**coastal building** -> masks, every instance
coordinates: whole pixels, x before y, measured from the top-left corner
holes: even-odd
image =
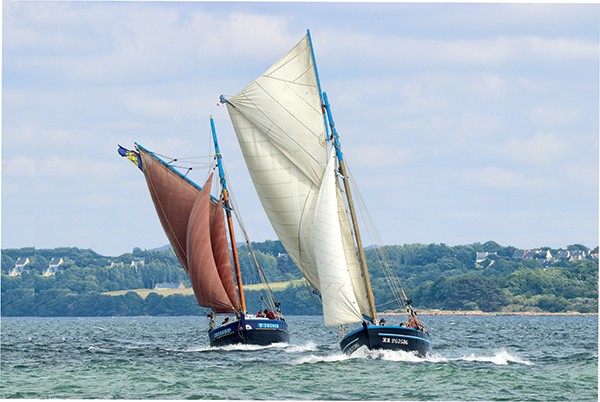
[[[155,290],[174,289],[183,289],[186,287],[180,282],[178,283],[157,283],[154,287]]]
[[[520,260],[518,259],[524,259],[525,255],[530,251],[526,250],[515,250],[512,257],[514,259]]]
[[[27,266],[30,262],[29,258],[25,257],[19,257],[16,262],[14,268],[9,272],[9,276],[12,277],[19,276],[24,271],[26,264]]]
[[[554,259],[550,250],[545,250],[535,249],[533,250],[516,250],[513,254],[513,259],[529,259],[533,260],[550,261]]]
[[[570,251],[570,255],[569,260],[571,262],[583,260],[587,257],[588,253],[586,251],[578,250],[572,250],[574,251]]]
[[[59,269],[59,268],[64,262],[63,258],[52,258],[52,259],[49,264],[47,269],[44,271],[43,275],[44,277],[48,277],[54,275]]]
[[[477,252],[476,255],[475,267],[478,268],[482,268],[485,266],[489,267],[495,263],[494,259],[490,259],[491,256],[497,256],[497,252]],[[485,262],[488,261],[487,263]]]
[[[570,252],[567,250],[557,250],[554,255],[554,259],[555,261],[568,260],[570,257]]]

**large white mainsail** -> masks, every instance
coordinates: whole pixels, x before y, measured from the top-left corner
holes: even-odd
[[[332,165],[327,180],[327,190],[322,187],[326,175],[327,157],[326,133],[320,94],[309,36],[307,35],[281,59],[239,93],[225,101],[250,174],[264,209],[278,237],[295,263],[312,286],[322,293],[325,324],[330,325],[361,321],[361,314],[370,315],[369,304],[343,199]],[[335,227],[335,250],[330,244],[323,250],[315,247],[317,237],[323,239],[329,236],[322,226],[326,223]],[[318,193],[326,192],[331,199],[329,207],[317,206]],[[325,262],[332,258],[338,263],[332,264]]]
[[[264,209],[277,235],[293,260],[313,287],[319,290],[319,281],[310,242],[312,218],[314,214],[314,199],[319,189],[326,163],[326,143],[325,128],[320,103],[320,99],[310,46],[306,36],[287,54],[238,94],[228,99],[227,106],[249,171]]]

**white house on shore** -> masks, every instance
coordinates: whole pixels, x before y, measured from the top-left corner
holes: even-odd
[[[154,287],[155,290],[176,289],[183,289],[186,287],[180,282],[176,283],[176,282],[172,283],[157,283]]]
[[[47,269],[44,271],[43,275],[44,277],[48,277],[54,275],[59,269],[59,268],[64,262],[63,258],[52,258]]]
[[[30,262],[29,258],[25,257],[19,257],[16,262],[14,268],[9,272],[9,276],[12,277],[19,276],[24,271],[26,264],[27,266]]]

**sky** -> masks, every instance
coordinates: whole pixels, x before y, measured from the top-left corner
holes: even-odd
[[[323,89],[328,95],[345,157],[383,244],[442,243],[452,246],[490,241],[526,249],[541,247],[563,248],[572,244],[598,246],[599,148],[599,36],[600,4],[385,3],[169,2],[25,2],[3,1],[1,248],[80,247],[113,257],[136,248],[152,249],[168,243],[154,210],[142,173],[117,152],[117,143],[131,149],[135,141],[160,154],[176,157],[206,156],[210,151],[210,114],[214,117],[229,182],[251,241],[276,239],[251,183],[225,107],[218,104],[220,94],[235,95],[298,42],[310,28]],[[203,181],[207,172],[199,172],[198,183]]]

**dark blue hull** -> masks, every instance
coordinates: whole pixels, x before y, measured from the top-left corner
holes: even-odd
[[[289,340],[289,335],[287,323],[282,320],[272,320],[264,318],[255,318],[249,319],[243,316],[241,319],[216,328],[209,332],[210,346],[222,346],[235,344],[268,345],[275,343],[287,343]]]
[[[340,347],[344,353],[350,354],[357,350],[359,347],[364,346],[371,350],[377,349],[386,350],[398,350],[410,352],[414,352],[417,356],[424,357],[430,352],[431,348],[430,336],[425,332],[411,328],[396,326],[363,325],[363,327],[348,334],[340,341]]]

